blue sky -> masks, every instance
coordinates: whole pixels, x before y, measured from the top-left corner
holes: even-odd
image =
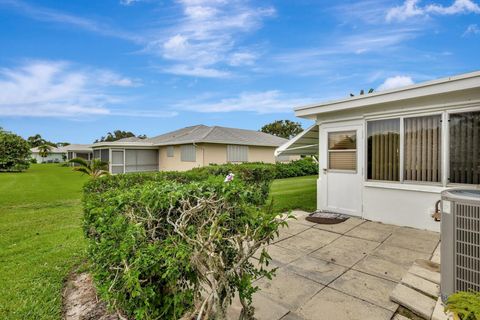
[[[26,137],[38,133],[49,140],[88,143],[112,130],[119,129],[152,136],[186,126],[198,124],[230,126],[257,130],[264,124],[277,119],[294,119],[293,107],[314,102],[344,97],[361,89],[386,89],[480,69],[480,3],[472,0],[343,1],[309,0],[280,1],[204,0],[180,0],[176,1],[142,0],[62,1],[0,0],[0,126]]]

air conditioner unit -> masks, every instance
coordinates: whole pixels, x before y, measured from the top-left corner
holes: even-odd
[[[441,240],[441,297],[444,302],[450,294],[459,291],[470,291],[468,290],[480,291],[480,190],[452,189],[442,192]]]

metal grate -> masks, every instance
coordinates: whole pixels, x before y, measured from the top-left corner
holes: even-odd
[[[468,290],[480,291],[480,206],[456,202],[454,205],[455,219],[455,280],[455,291],[470,291]]]

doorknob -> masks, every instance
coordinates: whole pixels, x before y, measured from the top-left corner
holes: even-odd
[[[327,168],[323,168],[323,172],[325,175],[328,171],[328,169]]]

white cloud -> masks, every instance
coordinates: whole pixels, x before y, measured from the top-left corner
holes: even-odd
[[[176,2],[181,6],[182,14],[177,20],[179,22],[149,41],[145,51],[160,55],[163,59],[174,62],[172,67],[161,68],[167,72],[182,75],[188,75],[200,77],[224,77],[227,71],[221,70],[220,66],[231,66],[252,65],[258,56],[252,52],[238,49],[240,36],[260,28],[263,18],[274,15],[275,11],[272,7],[253,7],[245,0],[180,0]]]
[[[16,68],[6,68],[0,69],[0,116],[56,117],[75,118],[89,116],[114,115],[122,116],[126,115],[126,111],[119,109],[112,109],[110,105],[120,105],[123,101],[118,97],[108,92],[115,87],[125,87],[136,86],[136,81],[107,70],[97,70],[90,68],[78,68],[66,62],[38,61],[33,61]],[[133,110],[129,109],[127,113],[133,116],[156,116],[160,117],[173,116],[171,112],[140,110]]]
[[[185,101],[176,105],[177,108],[204,113],[215,113],[238,112],[253,112],[261,114],[272,113],[291,113],[294,107],[307,104],[312,102],[312,99],[298,98],[284,94],[277,90],[269,90],[271,91],[257,92],[245,92],[236,97],[220,99],[220,101],[208,101],[198,102],[199,99],[191,101]]]
[[[407,76],[402,76],[398,75],[398,76],[389,77],[379,86],[377,90],[380,91],[398,88],[403,87],[414,84],[414,82],[411,77]]]
[[[478,25],[476,24],[470,24],[467,28],[463,34],[463,36],[466,36],[471,34],[475,35],[480,34],[480,29]]]
[[[122,5],[129,6],[134,4],[135,3],[141,1],[139,0],[120,0],[120,4]]]
[[[419,6],[420,0],[405,0],[405,2],[400,6],[393,7],[387,11],[386,18],[387,22],[396,21],[403,21],[413,17],[424,16],[431,14],[445,15],[464,14],[471,13],[480,14],[480,6],[472,0],[456,0],[449,6],[434,3],[424,6]]]

